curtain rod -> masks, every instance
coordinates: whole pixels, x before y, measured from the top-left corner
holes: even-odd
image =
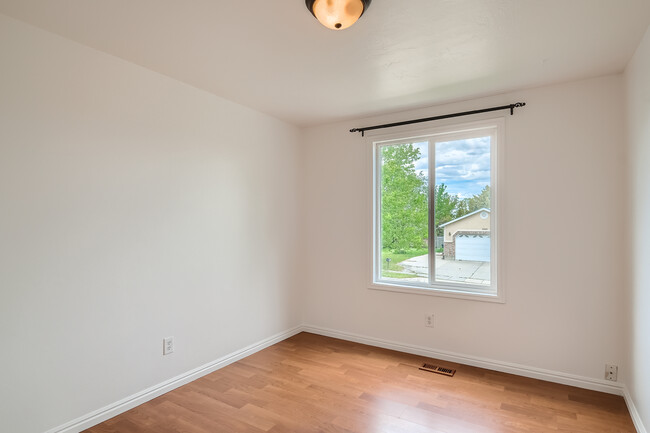
[[[354,128],[350,129],[350,133],[361,132],[363,137],[365,135],[365,131],[388,128],[412,124],[438,120],[456,117],[466,116],[476,114],[494,111],[497,111],[509,109],[512,116],[514,113],[514,109],[525,106],[526,102],[517,102],[517,103],[501,106],[475,110],[455,113],[436,116],[392,123],[359,128]]]

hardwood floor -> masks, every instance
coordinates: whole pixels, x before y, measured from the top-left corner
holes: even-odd
[[[283,432],[310,433],[315,432],[414,433],[561,432],[636,432],[622,397],[441,361],[438,364],[458,369],[454,378],[417,370],[420,364],[430,359],[306,333],[302,333],[157,398],[86,431],[90,433],[152,432],[159,433]]]

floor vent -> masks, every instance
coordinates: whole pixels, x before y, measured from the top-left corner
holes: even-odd
[[[421,370],[453,377],[456,372],[456,371],[457,370],[444,367],[442,367],[426,363],[424,363],[419,369]]]

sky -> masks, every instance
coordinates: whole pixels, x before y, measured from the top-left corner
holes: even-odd
[[[462,198],[467,198],[480,193],[485,186],[490,184],[490,136],[477,138],[435,143],[435,172],[437,185],[443,183],[447,185],[447,191]],[[415,163],[416,170],[428,177],[428,152],[427,143],[413,143],[420,151],[422,158]]]

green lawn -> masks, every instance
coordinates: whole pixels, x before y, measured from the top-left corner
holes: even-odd
[[[382,275],[381,276],[385,278],[402,279],[408,279],[418,277],[414,274],[388,271],[382,271]]]
[[[416,256],[420,256],[428,253],[428,251],[425,247],[421,249],[416,249],[410,250],[406,252],[396,253],[390,250],[386,249],[382,250],[382,271],[403,271],[403,267],[397,265],[398,263]],[[387,267],[386,258],[390,258],[389,264]],[[399,278],[401,277],[391,275],[390,277],[395,278]],[[407,276],[402,276],[401,278],[408,278]]]

